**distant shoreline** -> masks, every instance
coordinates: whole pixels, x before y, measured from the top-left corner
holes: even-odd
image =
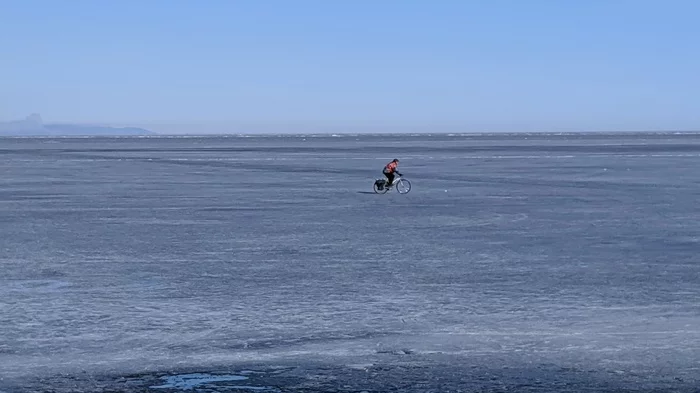
[[[504,137],[511,136],[515,137],[522,136],[583,136],[626,135],[630,136],[637,135],[700,135],[700,130],[695,131],[578,131],[556,132],[547,131],[521,132],[409,132],[403,133],[399,132],[373,133],[369,132],[325,133],[204,133],[200,134],[192,133],[162,133],[140,134],[112,134],[94,135],[88,134],[82,135],[78,134],[52,135],[0,135],[4,139],[75,139],[98,138],[108,139],[113,138],[133,138],[137,139],[160,138],[225,138],[248,137],[264,137],[269,138],[278,137],[297,138],[320,137],[410,137],[433,137],[437,136],[458,137],[483,136],[500,136]]]

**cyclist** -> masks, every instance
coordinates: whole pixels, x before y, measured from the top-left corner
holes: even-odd
[[[397,167],[399,162],[399,160],[395,158],[384,167],[383,172],[383,173],[386,177],[388,182],[386,186],[387,188],[391,187],[395,177],[395,173],[399,175],[399,176],[403,176],[402,175],[399,171],[398,173]]]

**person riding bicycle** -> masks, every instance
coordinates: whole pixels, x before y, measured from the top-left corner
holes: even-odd
[[[388,188],[392,186],[395,177],[395,173],[399,175],[399,177],[403,175],[399,172],[398,172],[397,168],[399,161],[398,159],[394,159],[386,165],[383,170],[383,173],[386,177],[388,182],[386,186]]]

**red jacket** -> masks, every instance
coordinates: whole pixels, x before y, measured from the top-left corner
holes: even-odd
[[[384,171],[386,173],[392,173],[396,172],[396,169],[398,165],[398,163],[392,161],[385,166]]]

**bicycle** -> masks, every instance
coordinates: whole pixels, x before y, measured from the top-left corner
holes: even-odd
[[[393,181],[391,185],[387,185],[387,179],[376,179],[373,186],[374,192],[379,194],[383,194],[387,192],[394,186],[396,186],[396,189],[399,194],[407,194],[411,189],[411,185],[410,181],[402,177],[397,175]]]

